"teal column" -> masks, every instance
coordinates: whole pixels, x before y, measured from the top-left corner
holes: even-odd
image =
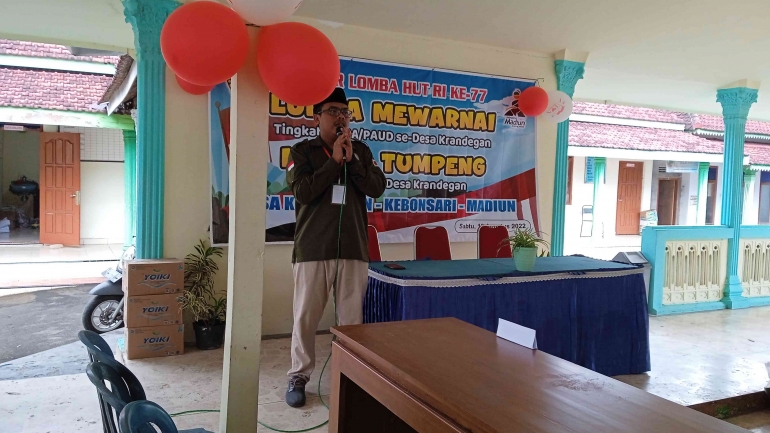
[[[721,211],[721,224],[733,228],[733,238],[728,240],[727,277],[722,302],[729,308],[742,308],[747,306],[747,300],[742,295],[742,287],[738,274],[738,262],[740,250],[740,234],[743,205],[743,160],[746,122],[750,107],[757,99],[757,90],[744,87],[738,87],[727,89],[720,89],[717,93],[717,100],[722,106],[725,127],[724,142],[724,169]]]
[[[708,184],[708,174],[710,166],[710,163],[704,162],[699,163],[698,180],[698,200],[696,210],[696,225],[705,224],[707,196],[708,192],[707,188]]]
[[[133,245],[136,228],[136,132],[132,130],[123,130],[124,152],[124,250]]]
[[[597,207],[598,205],[601,191],[605,182],[606,162],[606,157],[594,157],[594,168],[593,191],[593,201],[592,205],[593,215],[593,221],[592,236],[597,233],[596,229],[597,227],[597,223],[601,223],[601,229],[600,234],[603,234],[603,221],[596,218],[599,213]]]
[[[553,196],[551,238],[551,256],[562,256],[564,248],[564,236],[566,196],[568,166],[569,120],[558,123],[557,130],[556,152],[554,174],[555,175]],[[555,65],[557,84],[557,89],[564,92],[572,98],[577,81],[583,77],[585,63],[563,60],[556,60]]]
[[[743,205],[745,209],[746,203],[750,202],[752,198],[755,185],[756,171],[751,170],[747,168],[743,170]],[[750,224],[746,217],[748,215],[744,212],[742,215],[742,225]]]
[[[180,5],[176,0],[123,0],[126,22],[130,23],[133,29],[137,54],[137,98],[138,120],[136,163],[137,167],[136,231],[137,258],[148,259],[163,257],[164,226],[165,126],[165,76],[166,64],[161,53],[160,44],[160,35],[163,24],[170,13]]]

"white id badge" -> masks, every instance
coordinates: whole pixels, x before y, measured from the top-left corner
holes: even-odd
[[[344,205],[346,197],[345,196],[345,185],[338,184],[333,185],[332,198],[332,204],[340,205]]]

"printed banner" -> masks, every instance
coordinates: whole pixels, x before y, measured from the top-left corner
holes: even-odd
[[[366,142],[387,178],[387,188],[382,197],[368,198],[369,223],[378,229],[380,242],[411,242],[415,228],[421,225],[440,225],[446,227],[452,241],[475,241],[479,225],[505,225],[511,229],[515,227],[539,229],[537,208],[535,119],[526,117],[518,110],[518,95],[525,89],[534,85],[533,81],[417,67],[356,59],[342,58],[339,85],[345,89],[353,115],[350,122],[353,138]],[[270,95],[269,135],[270,159],[268,166],[266,241],[271,242],[292,241],[295,223],[294,198],[286,182],[286,167],[291,146],[299,141],[316,137],[318,133],[311,108],[290,105]],[[222,172],[227,139],[221,131],[223,110],[229,111],[229,103],[218,100],[221,85],[211,92],[212,146],[212,237],[215,243],[226,243],[227,237],[217,237],[227,226],[220,221],[227,212],[227,171]]]
[[[227,245],[229,235],[229,165],[230,153],[229,149],[230,141],[230,88],[229,83],[221,83],[213,88],[209,94],[209,127],[211,191],[212,195],[211,219],[210,232],[212,245]]]

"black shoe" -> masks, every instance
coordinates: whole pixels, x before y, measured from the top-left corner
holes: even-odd
[[[307,382],[305,379],[299,376],[294,376],[289,379],[288,387],[285,396],[285,400],[288,405],[295,408],[299,408],[304,406],[306,402],[305,390],[305,386]]]

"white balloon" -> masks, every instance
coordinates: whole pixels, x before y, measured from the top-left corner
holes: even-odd
[[[565,92],[559,91],[550,91],[548,94],[548,106],[544,113],[540,116],[554,122],[559,123],[568,119],[573,109],[573,101]]]
[[[266,26],[282,22],[292,15],[301,4],[303,0],[228,0],[234,10],[245,20],[250,23],[261,26]]]

